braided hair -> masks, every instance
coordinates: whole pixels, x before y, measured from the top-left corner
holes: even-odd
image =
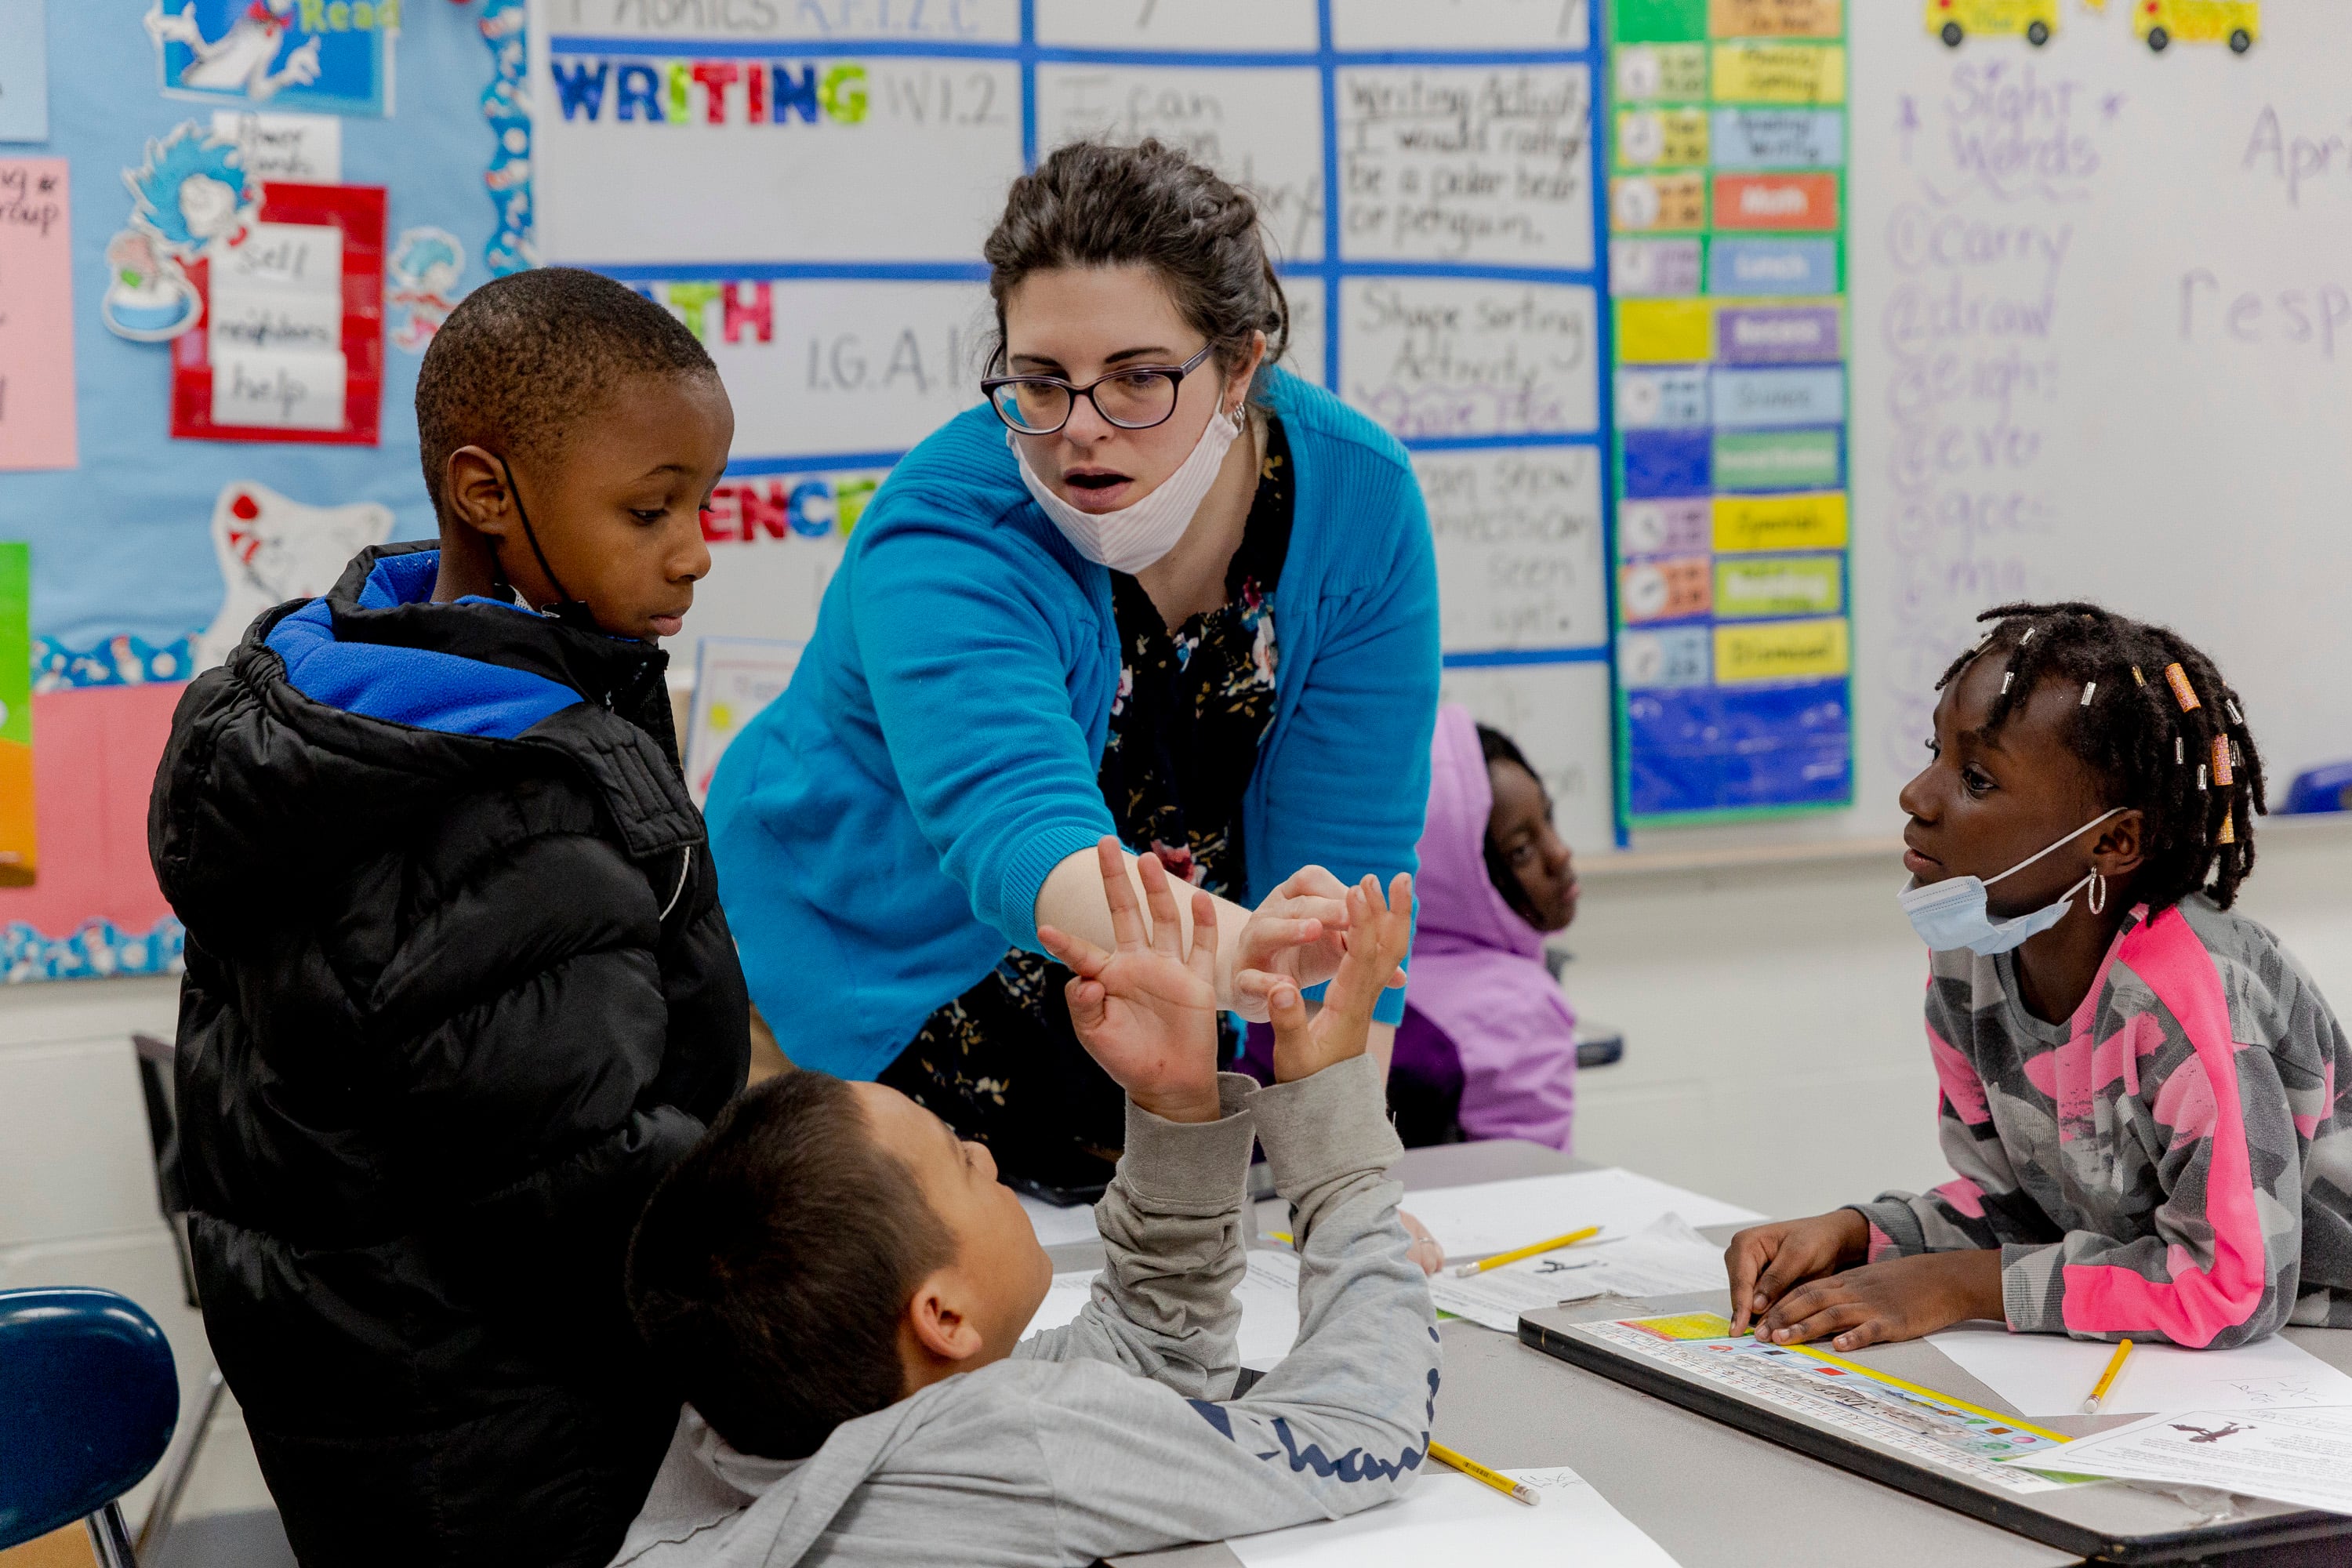
[[[2221,908],[2229,908],[2254,861],[2253,816],[2266,810],[2262,761],[2236,694],[2206,655],[2168,628],[2130,619],[2089,602],[2016,603],[1988,609],[1977,619],[1994,624],[1980,642],[1954,659],[1936,684],[1940,692],[1979,658],[2004,658],[2005,675],[1983,728],[1988,736],[1998,731],[2042,682],[2076,684],[2082,690],[2065,742],[2112,791],[2111,804],[2137,806],[2143,813],[2145,859],[2134,880],[2133,897],[2157,912],[2201,889]]]

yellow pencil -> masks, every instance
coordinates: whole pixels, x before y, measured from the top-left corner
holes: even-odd
[[[1292,1233],[1276,1230],[1265,1233],[1269,1238],[1284,1245],[1296,1247]]]
[[[1528,1506],[1539,1506],[1540,1495],[1531,1489],[1443,1445],[1433,1441],[1429,1447],[1429,1455],[1469,1477],[1499,1491]]]
[[[2118,1343],[2102,1375],[2089,1396],[2081,1405],[2081,1413],[2086,1415],[2097,1414],[2102,1403],[2117,1377],[2133,1348],[2133,1341],[2125,1337]]]
[[[1598,1235],[1601,1227],[1592,1226],[1514,1250],[1493,1256],[1475,1263],[1457,1266],[1449,1270],[1454,1277],[1464,1278],[1585,1240]]]

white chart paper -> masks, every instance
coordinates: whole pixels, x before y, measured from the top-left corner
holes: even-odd
[[[2034,1465],[2069,1473],[2200,1487],[2352,1515],[2352,1407],[2326,1407],[2252,1413],[2202,1410],[2158,1415],[2032,1456]]]
[[[1675,1561],[1572,1470],[1563,1467],[1502,1472],[1538,1491],[1543,1502],[1530,1509],[1464,1475],[1448,1472],[1432,1462],[1402,1499],[1343,1519],[1311,1523],[1228,1541],[1227,1546],[1245,1568],[1433,1568],[1436,1564],[1475,1563],[1485,1568],[1573,1563],[1580,1568],[1671,1568]]]
[[[2239,1411],[2326,1405],[2352,1406],[2352,1378],[2285,1339],[2274,1337],[2236,1349],[2210,1352],[2137,1342],[2102,1406],[2105,1415],[2193,1409]],[[2027,1417],[2074,1415],[2095,1385],[2113,1355],[2113,1345],[2049,1335],[2016,1334],[1990,1327],[1949,1330],[1928,1337],[1931,1343]]]
[[[1462,1279],[1443,1272],[1430,1280],[1434,1303],[1443,1310],[1500,1331],[1515,1333],[1521,1313],[1607,1295],[1641,1299],[1716,1289],[1727,1284],[1722,1247],[1699,1237],[1679,1215],[1668,1214],[1636,1235],[1616,1242],[1592,1241]]]
[[[1672,1212],[1694,1227],[1761,1221],[1765,1215],[1617,1168],[1601,1170],[1416,1191],[1408,1198],[1408,1208],[1437,1238],[1452,1261],[1469,1261],[1597,1224],[1602,1227],[1601,1239],[1628,1237]]]

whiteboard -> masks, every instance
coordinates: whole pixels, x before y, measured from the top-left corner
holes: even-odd
[[[992,326],[980,247],[1014,176],[1066,141],[1159,136],[1252,191],[1292,309],[1287,369],[1336,391],[1404,442],[1428,500],[1440,579],[1446,693],[1516,737],[1552,790],[1565,830],[1594,849],[1612,837],[1609,514],[1594,102],[1602,64],[1585,0],[815,0],[790,5],[531,0],[532,142],[541,258],[596,268],[636,286],[678,315],[709,346],[738,412],[729,471],[704,521],[715,561],[689,625],[720,664],[733,638],[805,639],[859,511],[898,458],[974,400]]]
[[[1874,837],[1900,827],[1894,795],[1921,763],[1936,674],[1970,639],[1975,611],[2009,598],[2089,598],[2175,627],[2210,653],[2240,691],[2278,798],[2294,772],[2352,751],[2352,8],[2328,0],[2268,0],[2259,41],[2242,58],[2218,43],[2177,42],[2159,57],[2137,38],[2128,5],[2095,11],[2068,0],[2056,35],[2040,50],[2019,38],[1972,37],[1955,51],[1927,37],[1914,4],[1853,6],[1856,710],[1860,803],[1836,830]]]

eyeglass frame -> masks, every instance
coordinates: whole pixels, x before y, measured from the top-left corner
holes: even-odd
[[[1181,380],[1199,367],[1217,346],[1212,342],[1181,365],[1149,364],[1126,366],[1108,373],[1081,387],[1059,377],[1042,375],[1010,375],[984,378],[979,383],[989,405],[1007,429],[1017,435],[1044,437],[1060,433],[1075,412],[1078,399],[1082,396],[1094,406],[1098,417],[1116,429],[1133,431],[1154,428],[1172,418],[1181,397]],[[1175,392],[1167,413],[1146,425],[1129,425],[1109,416],[1094,395],[1095,388],[1110,379],[1143,373],[1167,374]],[[1000,387],[1021,384],[1043,384],[1060,387],[1068,396],[1068,409],[1060,424],[1045,431],[1013,425],[995,401],[994,393]]]

